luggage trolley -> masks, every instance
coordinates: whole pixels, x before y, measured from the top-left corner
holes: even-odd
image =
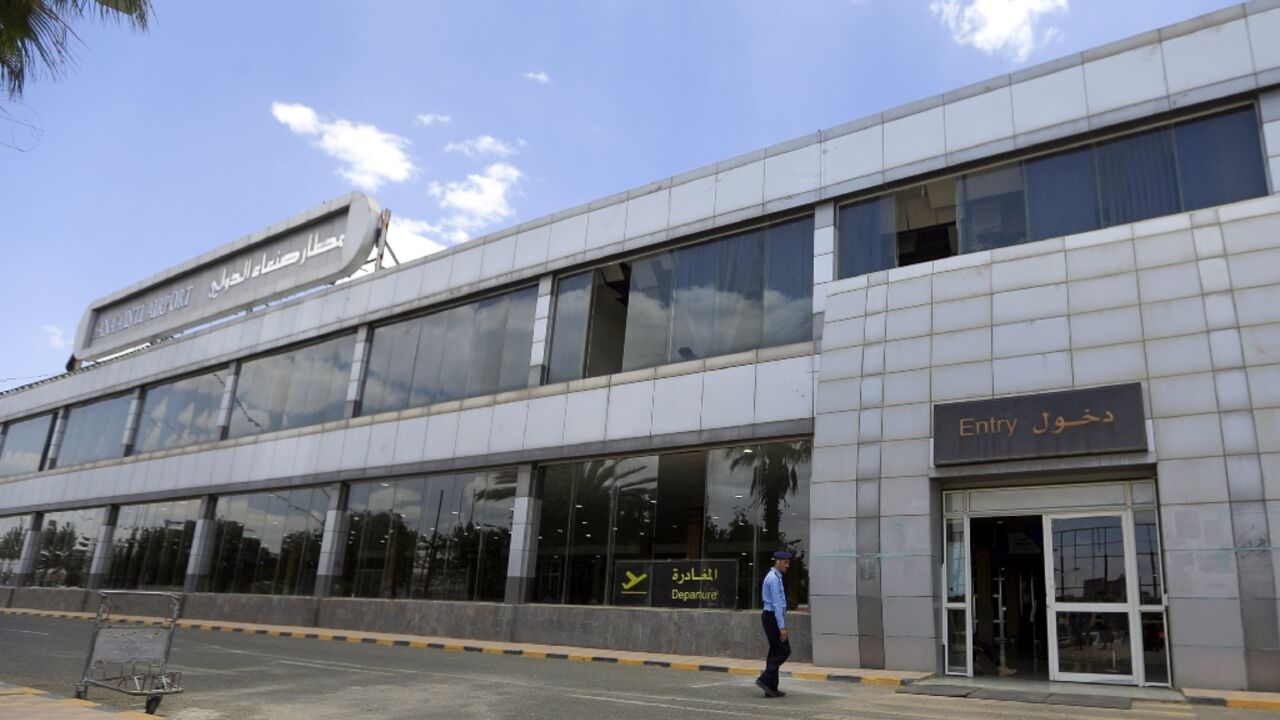
[[[89,653],[80,682],[75,689],[75,698],[84,699],[90,686],[100,687],[137,697],[146,696],[146,713],[154,715],[164,695],[181,693],[181,673],[167,670],[168,657],[177,621],[181,614],[182,596],[170,593],[130,591],[99,591],[100,603],[94,624]],[[114,613],[113,600],[135,597],[163,598],[168,600],[169,612],[159,625],[139,623]]]

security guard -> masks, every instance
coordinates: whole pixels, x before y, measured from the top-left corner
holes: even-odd
[[[762,623],[769,646],[765,669],[754,683],[763,690],[766,698],[781,697],[786,694],[778,688],[780,667],[787,659],[791,653],[785,621],[785,613],[787,606],[783,583],[783,574],[788,570],[792,555],[789,551],[782,550],[774,553],[774,565],[764,579],[762,589],[763,610],[762,615]]]

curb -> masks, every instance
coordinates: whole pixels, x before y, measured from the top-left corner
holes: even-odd
[[[1241,709],[1280,711],[1280,693],[1269,693],[1242,691],[1221,691],[1190,689],[1184,689],[1183,693],[1189,703],[1197,705],[1224,707]]]
[[[311,632],[273,629],[269,627],[255,627],[249,624],[226,625],[204,621],[178,620],[178,627],[186,629],[301,639],[365,644],[458,652],[471,652],[542,659],[613,664],[631,667],[652,667],[694,672],[710,672],[741,676],[755,676],[760,669],[738,665],[687,662],[620,655],[597,655],[535,650],[530,650],[517,646],[476,645],[386,638],[358,632]],[[889,687],[900,687],[932,676],[923,674],[920,678],[888,676],[850,672],[791,671],[781,670],[780,676],[801,680],[845,683]],[[0,610],[0,614],[84,620],[93,620],[96,614],[84,613],[40,611],[8,608]],[[138,619],[136,625],[161,625],[162,621]]]
[[[0,681],[0,709],[3,709],[3,697],[21,696],[45,699],[66,706],[73,706],[93,711],[110,714],[118,718],[150,718],[155,717],[142,712],[70,697],[56,693],[41,690],[34,688],[10,684]]]

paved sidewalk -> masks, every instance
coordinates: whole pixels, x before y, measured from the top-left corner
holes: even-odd
[[[0,720],[107,720],[107,718],[142,719],[150,720],[155,717],[142,712],[124,711],[85,700],[80,700],[49,693],[33,688],[16,686],[0,682]]]
[[[475,652],[567,661],[611,663],[626,666],[662,667],[676,670],[714,672],[746,676],[759,675],[763,660],[665,654],[585,648],[572,646],[488,641],[290,626],[188,619],[178,621],[179,628],[263,635],[336,642],[363,643],[460,652]],[[928,673],[869,669],[829,668],[801,662],[788,662],[784,667],[783,676],[804,680],[846,682],[885,686],[900,686],[932,676]],[[0,609],[3,614],[91,620],[95,614],[82,612],[55,612],[20,609]],[[160,624],[155,618],[126,618],[149,624]]]

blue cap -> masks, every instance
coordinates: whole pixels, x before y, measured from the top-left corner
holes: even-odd
[[[773,553],[773,558],[777,560],[789,560],[793,558],[793,556],[791,552],[784,550],[780,550]]]

